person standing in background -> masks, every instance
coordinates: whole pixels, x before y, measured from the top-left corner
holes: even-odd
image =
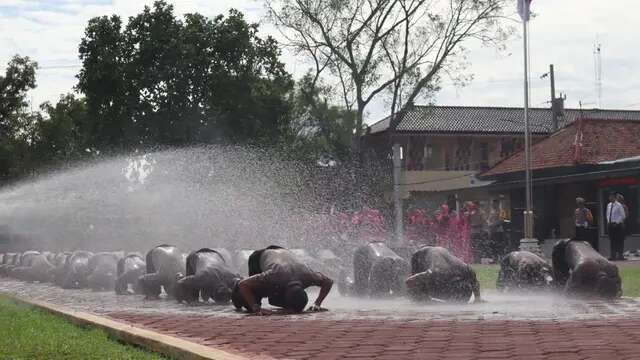
[[[489,242],[489,246],[494,257],[500,256],[500,249],[504,249],[506,244],[505,245],[503,222],[504,218],[501,212],[499,200],[495,199],[491,202],[488,219]]]
[[[479,264],[483,256],[487,256],[487,248],[485,232],[486,220],[484,214],[481,209],[479,209],[476,203],[472,201],[469,201],[466,206],[468,211],[470,230],[471,245],[473,250],[474,261]]]
[[[609,202],[606,209],[606,216],[610,243],[611,255],[610,260],[624,260],[623,254],[624,248],[624,222],[626,217],[624,207],[617,199],[617,195],[615,193],[611,193],[609,197]]]
[[[628,232],[627,222],[629,218],[629,209],[627,205],[623,195],[619,193],[616,196],[619,203],[623,206],[625,215],[625,219],[622,224],[622,229],[621,234],[622,240],[621,255],[621,259],[619,260],[625,260],[623,255],[624,251],[624,243],[626,240],[627,230]]]
[[[591,212],[585,205],[585,200],[580,197],[576,197],[576,208],[574,217],[575,219],[575,240],[580,241],[585,241],[589,242],[587,230],[588,226],[593,222],[593,216]]]

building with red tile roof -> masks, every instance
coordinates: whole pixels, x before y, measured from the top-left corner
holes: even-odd
[[[640,155],[640,121],[630,120],[581,119],[561,129],[547,138],[531,146],[531,170],[536,170],[569,167],[574,167],[578,165],[596,165],[606,162],[611,162]],[[500,162],[480,176],[487,178],[509,173],[524,171],[524,152],[520,151]]]
[[[611,192],[622,194],[629,209],[626,227],[628,233],[625,250],[634,250],[640,248],[640,120],[619,119],[579,118],[531,147],[531,159],[536,237],[549,248],[555,240],[551,237],[568,238],[575,237],[574,213],[576,196],[585,198],[594,216],[594,220],[589,229],[588,240],[605,255],[609,253],[609,243],[604,212]],[[524,208],[524,151],[519,151],[479,175],[484,181],[493,181],[487,191],[501,194],[509,199],[515,230],[520,227],[522,209]]]

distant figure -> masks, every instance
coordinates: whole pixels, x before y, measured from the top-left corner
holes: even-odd
[[[580,241],[589,241],[589,238],[587,230],[589,226],[593,221],[593,216],[591,212],[585,205],[585,200],[580,197],[576,197],[576,208],[574,216],[575,220],[575,240]]]
[[[9,273],[11,269],[19,264],[20,254],[21,253],[5,253],[5,254],[2,261],[2,265],[0,265],[0,276],[8,276]]]
[[[499,200],[495,199],[491,201],[491,203],[487,220],[489,239],[490,256],[495,259],[503,254],[503,250],[506,246],[504,232],[504,225],[503,227],[504,219],[500,207]]]
[[[609,261],[593,249],[587,242],[573,241],[566,239],[559,241],[554,245],[552,255],[554,278],[558,284],[564,286],[564,292],[569,296],[584,298],[591,298],[612,299],[622,296],[621,280],[617,266]]]
[[[625,220],[623,223],[622,239],[621,252],[624,253],[624,245],[626,238],[627,232],[629,231],[628,224],[627,224],[630,217],[629,208],[626,203],[624,196],[621,194],[619,192],[616,196],[619,203],[623,206],[625,214]],[[622,254],[622,258],[619,260],[625,260],[624,256]]]
[[[506,255],[500,262],[500,269],[497,280],[496,287],[499,291],[528,290],[532,290],[548,288],[552,285],[553,280],[551,267],[539,256],[527,251],[515,251]]]
[[[625,230],[624,224],[626,219],[625,208],[618,200],[617,196],[614,192],[609,195],[609,202],[606,209],[606,216],[610,241],[611,256],[609,260],[624,260],[623,254],[624,250]]]
[[[450,220],[451,216],[449,206],[446,204],[442,204],[439,208],[435,210],[434,215],[434,222],[432,227],[436,237],[435,245],[447,248],[451,248],[450,229]]]
[[[207,248],[203,248],[188,255],[186,262],[186,276],[178,281],[176,287],[176,300],[190,303],[199,301],[201,296],[204,303],[211,299],[220,304],[228,303],[231,299],[232,291],[241,278],[239,274],[235,272],[223,254],[217,250]]]
[[[473,294],[475,302],[481,302],[480,286],[473,268],[453,255],[446,248],[425,246],[421,248],[412,255],[411,262],[411,270],[412,276],[406,279],[407,293],[412,300],[423,301],[468,302]]]
[[[93,255],[89,260],[88,264],[90,273],[87,278],[88,287],[94,291],[110,291],[114,289],[117,276],[117,265],[120,258],[117,253],[111,252],[100,252]]]
[[[298,259],[291,251],[278,246],[271,246],[254,252],[249,259],[249,277],[239,282],[234,291],[232,300],[237,309],[245,308],[257,315],[270,315],[271,311],[261,308],[261,298],[268,298],[269,304],[299,313],[303,311],[308,301],[305,289],[311,286],[317,286],[321,288],[318,296],[314,304],[309,310],[314,311],[326,311],[321,306],[323,301],[329,293],[333,285],[333,281],[321,273],[312,270]]]
[[[80,289],[88,287],[87,277],[90,275],[89,264],[89,260],[93,254],[93,253],[86,251],[75,251],[66,260],[64,270],[64,279],[61,285],[63,289]]]
[[[486,245],[487,239],[485,228],[486,222],[485,216],[481,209],[480,210],[475,202],[469,201],[466,206],[468,213],[470,228],[471,245],[472,245],[474,256],[474,262],[479,263],[483,257],[489,256],[490,250],[488,250]]]
[[[185,269],[185,263],[181,253],[178,248],[172,245],[163,244],[151,249],[146,256],[146,274],[139,278],[140,284],[147,299],[151,299],[158,298],[163,288],[167,295],[172,298],[175,297],[175,286],[178,279],[183,277]]]
[[[52,270],[52,276],[54,284],[59,285],[57,286],[62,286],[65,278],[65,266],[67,259],[73,254],[70,252],[62,252],[60,253],[56,253],[51,263],[54,267]]]
[[[470,234],[469,214],[465,209],[461,209],[460,213],[455,215],[450,218],[448,231],[449,245],[448,250],[455,256],[466,262],[473,262],[473,251],[471,243]]]
[[[117,277],[115,285],[115,290],[116,294],[121,295],[129,294],[129,286],[131,286],[134,294],[143,293],[138,279],[145,274],[146,268],[146,264],[143,258],[137,254],[130,254],[119,260],[117,266]]]
[[[29,256],[28,264],[15,267],[11,270],[11,274],[14,278],[31,282],[39,282],[43,283],[52,281],[53,277],[52,273],[53,265],[47,260],[47,256],[44,254],[37,254]]]
[[[405,291],[404,280],[410,273],[410,267],[408,262],[391,249],[384,242],[375,242],[359,247],[355,252],[353,258],[354,282],[354,291],[356,295],[363,296],[371,295],[377,297],[397,296],[403,295]]]

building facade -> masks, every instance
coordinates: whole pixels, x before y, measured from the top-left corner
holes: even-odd
[[[535,236],[544,243],[548,251],[556,238],[573,238],[575,234],[574,214],[576,197],[583,197],[595,218],[589,229],[589,241],[602,253],[608,256],[610,251],[605,212],[610,192],[622,194],[629,209],[626,225],[627,235],[625,250],[635,250],[640,248],[640,113],[637,120],[623,120],[584,118],[570,124],[532,147],[531,152],[533,187],[533,203],[535,218]],[[522,210],[525,206],[524,187],[524,152],[518,152],[480,175],[482,179],[494,182],[486,188],[489,193],[508,197],[514,228],[522,229]]]

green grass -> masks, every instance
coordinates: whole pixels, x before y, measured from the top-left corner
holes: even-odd
[[[622,279],[623,295],[631,297],[640,297],[640,266],[636,265],[619,265],[620,274]]]
[[[620,274],[622,279],[623,292],[624,296],[633,297],[640,297],[640,266],[636,265],[619,265]],[[495,290],[497,277],[499,269],[499,265],[473,265],[474,270],[475,270],[482,289]]]
[[[45,311],[18,304],[8,299],[0,297],[0,359],[94,359],[163,359],[162,357],[139,348],[123,344],[111,339],[104,331],[79,327]]]
[[[474,265],[472,266],[476,273],[476,275],[480,283],[481,289],[485,289],[496,290],[496,282],[498,274],[499,269],[499,265]]]

